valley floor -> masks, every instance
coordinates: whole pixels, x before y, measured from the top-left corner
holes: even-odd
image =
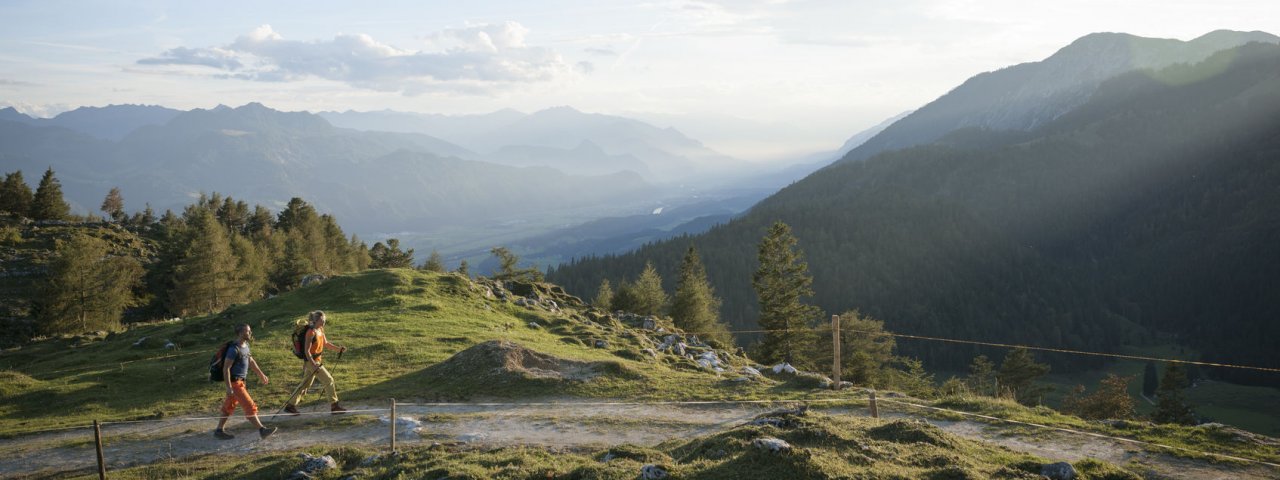
[[[652,445],[669,440],[684,440],[729,429],[773,408],[769,405],[660,406],[593,402],[575,406],[572,399],[561,405],[538,404],[507,406],[478,405],[398,406],[398,445],[410,448],[435,444],[478,448],[516,445],[557,449],[588,448],[623,444]],[[214,420],[204,420],[107,425],[103,429],[108,471],[165,460],[208,455],[249,455],[302,449],[319,445],[355,445],[374,448],[389,448],[388,413],[375,411],[382,406],[370,405],[368,413],[341,416],[317,415],[277,418],[268,422],[280,426],[279,434],[261,441],[240,417],[232,418],[230,430],[239,437],[223,442],[211,437]],[[1107,461],[1149,478],[1194,479],[1276,479],[1280,471],[1261,465],[1246,466],[1184,458],[1153,452],[1126,442],[964,420],[925,419],[949,433],[1057,461],[1074,462],[1087,457]],[[0,440],[0,450],[8,452],[0,461],[0,478],[63,477],[90,474],[96,467],[91,428],[22,436]],[[868,416],[867,410],[859,408],[829,408],[826,413]],[[894,411],[883,414],[886,419],[914,416],[916,412]]]

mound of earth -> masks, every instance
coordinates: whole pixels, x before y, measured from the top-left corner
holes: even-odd
[[[448,359],[427,369],[431,376],[458,379],[463,378],[486,385],[531,381],[538,383],[583,382],[607,375],[626,374],[624,367],[616,362],[587,362],[561,358],[532,350],[513,342],[495,340],[481,343],[459,352]]]

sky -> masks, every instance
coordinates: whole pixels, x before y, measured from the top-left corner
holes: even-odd
[[[115,104],[155,104],[182,109],[260,102],[279,110],[384,110],[447,114],[479,114],[507,108],[528,112],[565,105],[587,112],[626,116],[677,129],[719,151],[748,160],[784,159],[804,153],[835,150],[850,136],[891,116],[927,104],[975,74],[1045,58],[1082,35],[1104,31],[1189,40],[1219,28],[1280,34],[1280,3],[1276,1],[1082,0],[1045,2],[1036,0],[947,1],[931,0],[865,1],[712,0],[594,1],[537,1],[215,2],[8,0],[0,2],[0,104],[40,117],[79,107]]]

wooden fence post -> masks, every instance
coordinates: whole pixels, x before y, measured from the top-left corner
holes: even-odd
[[[396,454],[396,424],[397,420],[396,413],[396,402],[394,398],[390,398],[390,439],[391,453]]]
[[[876,389],[872,389],[872,419],[879,419],[879,409],[876,403]]]
[[[103,450],[100,427],[99,422],[95,419],[93,423],[98,467],[98,472],[100,480],[106,480],[106,471]]]
[[[841,382],[841,342],[840,319],[838,315],[832,315],[833,347],[833,390],[839,390]]]

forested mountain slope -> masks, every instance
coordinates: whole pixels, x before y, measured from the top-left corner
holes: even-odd
[[[960,129],[932,145],[884,153],[862,162],[842,162],[812,175],[758,204],[749,214],[701,235],[652,244],[628,255],[581,260],[552,271],[549,278],[589,298],[602,279],[632,279],[651,259],[665,278],[672,279],[682,253],[691,242],[699,247],[713,285],[724,299],[723,315],[737,327],[754,326],[756,299],[750,285],[757,245],[769,225],[780,220],[792,225],[814,276],[815,303],[834,314],[854,307],[885,321],[887,329],[908,333],[1110,351],[1122,344],[1148,342],[1153,332],[1168,332],[1214,361],[1261,365],[1280,364],[1274,340],[1280,332],[1280,249],[1280,129],[1280,46],[1252,44],[1218,53],[1196,66],[1179,65],[1156,73],[1136,71],[1108,80],[1085,104],[1029,134]],[[900,348],[937,368],[964,369],[974,349],[903,342]],[[1078,357],[1051,359],[1059,372],[1092,364]],[[1237,374],[1236,379],[1278,384],[1276,377]]]

